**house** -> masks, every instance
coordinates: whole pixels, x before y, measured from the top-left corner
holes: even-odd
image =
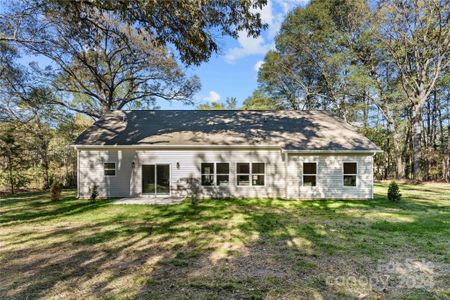
[[[78,197],[88,198],[94,184],[98,186],[99,195],[103,197],[182,196],[197,194],[201,197],[244,197],[304,199],[369,199],[373,197],[373,155],[381,150],[376,145],[343,121],[330,113],[319,111],[185,111],[144,110],[140,111],[112,111],[97,121],[76,139],[74,146],[77,151]]]

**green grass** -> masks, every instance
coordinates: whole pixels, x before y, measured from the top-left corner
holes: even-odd
[[[232,298],[245,299],[352,298],[365,296],[372,298],[449,298],[450,236],[450,184],[399,185],[404,198],[396,204],[386,200],[387,184],[377,184],[374,201],[294,201],[253,199],[207,200],[194,207],[188,202],[172,206],[144,205],[112,205],[106,199],[91,205],[87,200],[75,200],[74,191],[65,191],[61,201],[51,201],[46,193],[25,193],[12,197],[0,198],[0,298],[62,298],[67,299],[94,298],[134,298],[155,299],[164,298],[191,299]],[[406,270],[394,269],[389,273],[391,285],[382,290],[361,285],[339,284],[332,280],[340,276],[374,277],[386,275],[379,267],[381,262],[392,261],[402,263],[406,262],[413,268]],[[426,287],[394,288],[408,275],[431,278],[434,284]],[[430,262],[432,267],[423,269]]]

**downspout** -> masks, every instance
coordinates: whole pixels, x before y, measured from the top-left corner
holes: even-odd
[[[283,198],[287,199],[288,197],[288,154],[287,152],[283,153],[285,154],[285,181],[284,179],[285,185],[285,197]]]
[[[80,163],[79,154],[80,150],[78,149],[76,149],[77,153],[77,165],[76,169],[77,173],[77,199],[81,198],[80,197],[80,172],[79,167],[80,169]]]
[[[374,157],[376,154],[376,153],[375,151],[372,155],[371,168],[371,199],[374,199]]]

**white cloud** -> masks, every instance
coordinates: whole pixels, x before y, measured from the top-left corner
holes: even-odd
[[[254,66],[255,71],[258,72],[260,68],[261,68],[264,63],[264,61],[260,60],[259,61],[258,60]]]
[[[250,11],[255,12],[259,12],[263,23],[267,23],[270,26],[272,24],[273,18],[272,1],[270,0],[268,0],[266,5],[261,9],[253,9]]]
[[[283,13],[279,13],[275,14],[271,0],[269,0],[266,6],[265,6],[260,10],[254,10],[254,12],[259,12],[261,16],[262,22],[268,25],[267,34],[268,32],[268,37],[269,39],[273,39],[279,30],[281,26],[281,24],[284,18],[284,14]]]
[[[210,91],[208,96],[203,98],[205,99],[204,100],[211,102],[215,102],[219,101],[221,97],[220,94],[215,91]]]
[[[228,50],[224,58],[227,63],[233,63],[240,59],[250,55],[264,55],[270,50],[274,48],[274,38],[279,31],[282,23],[287,13],[292,9],[298,6],[305,6],[310,0],[268,0],[267,5],[260,9],[254,9],[253,12],[259,12],[263,23],[268,24],[268,30],[263,34],[256,38],[248,37],[245,31],[240,32],[238,39],[239,47],[235,47]],[[278,13],[274,13],[275,9],[274,8],[273,1],[276,3]]]
[[[250,55],[260,54],[264,54],[268,51],[273,47],[271,43],[266,43],[265,39],[261,36],[256,38],[248,37],[246,32],[242,32],[239,34],[238,41],[241,47],[236,47],[229,50],[225,56],[225,61],[229,63],[233,63],[237,60]]]
[[[288,13],[289,11],[295,7],[300,6],[304,6],[310,2],[310,0],[276,0],[276,1],[282,8],[284,14]]]

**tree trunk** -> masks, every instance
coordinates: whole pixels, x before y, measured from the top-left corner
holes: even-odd
[[[364,94],[364,101],[363,118],[363,127],[365,131],[366,131],[368,127],[368,123],[369,107],[369,100],[365,91]]]
[[[11,154],[9,154],[8,157],[8,162],[9,178],[10,184],[11,194],[15,194],[14,185],[13,173],[12,160]]]
[[[450,124],[449,122],[448,129],[447,133],[448,137],[447,153],[446,157],[447,175],[447,181],[450,180]]]
[[[422,149],[421,145],[422,131],[423,127],[422,126],[422,107],[418,104],[413,105],[413,128],[412,132],[413,160],[413,178],[417,180],[422,180],[421,159],[421,155]]]
[[[387,111],[384,115],[389,117],[387,118],[388,124],[388,129],[392,140],[393,146],[393,153],[394,157],[393,158],[395,165],[395,177],[396,179],[400,179],[404,178],[405,175],[403,162],[402,157],[402,150],[401,152],[399,141],[401,140],[401,136],[398,132],[398,126],[396,121],[395,120],[395,115],[393,119]]]
[[[44,190],[45,190],[49,189],[50,185],[49,178],[49,163],[48,156],[49,155],[45,154],[43,160],[43,165],[42,163],[44,170]]]
[[[400,146],[398,142],[398,137],[397,137],[394,132],[393,141],[394,159],[396,166],[396,179],[403,179],[405,175],[404,170],[403,162],[401,152]]]

